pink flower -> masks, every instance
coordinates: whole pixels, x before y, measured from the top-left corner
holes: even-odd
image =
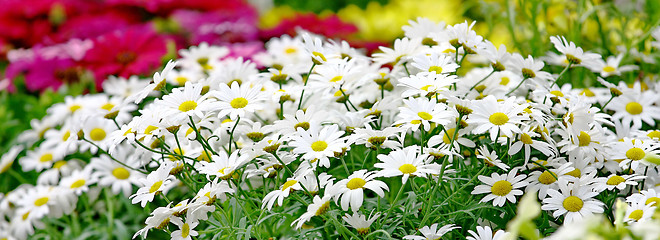
[[[49,88],[56,91],[63,83],[67,83],[78,82],[81,70],[73,60],[66,58],[59,58],[45,59],[41,56],[37,56],[33,59],[21,60],[11,63],[7,68],[6,75],[8,79],[13,79],[22,73],[25,77],[25,86],[30,91],[42,91]]]
[[[117,31],[100,36],[94,40],[94,47],[87,52],[83,60],[83,65],[94,72],[96,81],[97,88],[101,89],[101,83],[106,79],[108,75],[117,75],[123,77],[128,77],[131,75],[141,75],[148,74],[161,65],[161,59],[167,52],[166,44],[167,38],[163,36],[156,34],[150,26],[141,26],[128,29],[121,31]]]

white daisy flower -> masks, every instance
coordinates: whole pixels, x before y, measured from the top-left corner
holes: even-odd
[[[137,191],[137,192],[129,197],[132,201],[133,204],[140,202],[141,206],[145,207],[147,202],[153,201],[155,195],[161,193],[168,188],[174,177],[169,175],[170,171],[174,166],[166,164],[161,164],[161,166],[156,170],[152,172],[145,178],[139,180],[142,186]]]
[[[200,72],[205,71],[213,70],[219,63],[220,59],[228,55],[230,50],[224,46],[220,46],[210,45],[205,42],[203,42],[197,46],[192,46],[187,49],[183,49],[179,50],[179,54],[181,57],[180,61],[183,68]]]
[[[575,43],[567,41],[563,36],[551,36],[550,40],[554,45],[557,50],[565,55],[567,61],[574,65],[585,65],[591,62],[601,59],[601,55],[593,53],[583,51],[581,47],[577,47]]]
[[[603,213],[603,203],[593,198],[599,193],[592,190],[592,187],[588,186],[582,186],[578,184],[573,184],[566,181],[559,181],[559,191],[554,189],[548,189],[548,195],[551,197],[543,199],[543,204],[540,209],[544,210],[553,211],[552,216],[556,218],[563,215],[565,215],[564,224],[571,224],[595,213]]]
[[[559,181],[566,181],[573,178],[569,173],[575,169],[572,165],[572,163],[566,163],[561,165],[557,168],[552,168],[548,165],[548,170],[534,171],[530,173],[527,180],[529,183],[525,190],[527,192],[538,192],[539,199],[544,199],[547,195],[548,189],[556,189]]]
[[[503,102],[498,102],[496,98],[492,96],[487,96],[487,97],[474,103],[472,107],[474,110],[472,114],[471,113],[466,121],[469,125],[476,125],[477,127],[472,130],[474,134],[481,134],[487,131],[490,133],[491,140],[495,141],[498,133],[508,137],[513,137],[513,133],[518,133],[521,131],[518,125],[521,124],[523,120],[528,120],[527,116],[521,115],[522,111],[527,107],[527,104],[519,104],[515,103],[515,97],[506,98]]]
[[[373,54],[373,59],[376,64],[382,65],[390,63],[393,65],[398,65],[403,64],[408,62],[412,56],[419,54],[423,48],[422,49],[421,39],[417,38],[409,39],[411,38],[403,37],[405,38],[396,39],[393,45],[393,49],[382,46],[378,47],[382,52]]]
[[[655,126],[655,120],[660,118],[660,107],[653,104],[659,100],[660,100],[660,95],[653,91],[635,91],[631,92],[625,91],[625,93],[613,99],[605,108],[616,112],[612,115],[612,119],[621,120],[623,125],[630,126],[632,122],[632,129],[640,129],[642,126],[642,122],[649,124],[651,126]]]
[[[465,239],[470,240],[502,240],[509,239],[509,235],[511,234],[503,230],[497,230],[497,231],[493,233],[492,229],[488,226],[477,226],[476,229],[477,231],[475,232],[471,230],[468,230],[468,232],[472,236],[469,236]]]
[[[430,163],[428,154],[419,154],[418,146],[410,146],[405,148],[395,150],[386,155],[382,154],[376,157],[382,162],[375,163],[374,167],[383,169],[377,172],[379,176],[387,177],[402,176],[402,181],[404,185],[410,176],[427,177],[427,175],[438,174],[440,167],[438,164]]]
[[[313,202],[307,207],[307,211],[298,218],[292,222],[291,226],[295,225],[294,229],[300,229],[303,225],[305,223],[315,216],[319,216],[325,213],[329,210],[331,201],[331,197],[326,195],[322,198],[317,195],[313,197]]]
[[[612,145],[613,150],[610,157],[613,159],[623,159],[619,164],[621,168],[627,169],[629,168],[637,172],[640,167],[640,163],[646,165],[647,163],[640,161],[648,157],[654,157],[660,154],[660,145],[652,141],[643,141],[639,139],[624,138],[622,142],[613,142]]]
[[[398,86],[403,86],[408,89],[401,94],[402,98],[414,97],[418,95],[422,97],[434,97],[438,94],[440,94],[449,90],[449,88],[453,83],[458,82],[458,78],[454,75],[439,74],[434,72],[420,72],[420,73],[399,79],[399,83]]]
[[[533,131],[533,127],[529,126],[522,129],[518,136],[517,141],[513,142],[509,149],[508,154],[512,156],[516,154],[524,147],[524,153],[525,165],[527,164],[530,158],[531,152],[531,147],[537,150],[546,156],[554,156],[558,155],[557,149],[552,145],[544,141],[534,140],[541,135]]]
[[[624,190],[628,186],[635,186],[639,183],[637,182],[643,180],[647,177],[633,174],[631,175],[623,175],[611,174],[610,176],[604,177],[596,178],[594,188],[599,191],[610,190],[610,191],[615,188],[619,190]]]
[[[100,157],[91,159],[90,166],[95,170],[92,175],[93,177],[98,179],[98,185],[103,186],[110,186],[110,188],[114,194],[119,194],[121,191],[125,197],[129,197],[133,191],[133,186],[139,186],[140,184],[139,179],[144,178],[144,174],[132,169],[138,169],[141,165],[137,159],[128,155],[130,153],[137,154],[132,151],[130,152],[127,147],[118,152],[117,160],[122,162],[131,168],[125,166],[112,160],[106,155],[101,155]]]
[[[536,62],[531,55],[525,59],[519,54],[513,54],[508,66],[506,67],[513,72],[517,73],[523,76],[523,81],[528,78],[537,84],[543,86],[547,86],[548,82],[546,81],[552,78],[551,74],[547,72],[541,70],[544,66],[543,61],[536,60]]]
[[[438,239],[439,239],[446,234],[451,231],[455,229],[459,229],[460,227],[453,224],[451,224],[445,225],[439,228],[437,223],[436,223],[429,226],[425,226],[419,229],[419,230],[422,235],[423,236],[413,235],[408,235],[403,237],[403,239],[419,240]]]
[[[657,207],[652,205],[653,203],[646,204],[643,200],[638,202],[634,202],[626,209],[625,216],[623,220],[628,223],[643,222],[650,220],[653,216]]]
[[[149,84],[141,90],[137,92],[133,93],[124,100],[126,102],[132,102],[136,104],[141,102],[150,94],[155,91],[160,91],[165,87],[166,83],[166,77],[172,69],[178,65],[178,62],[170,60],[161,72],[157,72],[153,74],[153,79],[150,84]]]
[[[189,211],[187,215],[185,222],[178,218],[172,218],[170,221],[179,227],[179,229],[171,232],[171,240],[191,240],[193,236],[198,236],[199,233],[193,229],[199,224],[199,221],[190,215],[193,211]]]
[[[218,117],[221,118],[228,115],[233,121],[238,117],[242,117],[249,112],[253,112],[262,108],[263,106],[261,102],[265,100],[259,86],[249,86],[246,84],[239,86],[239,82],[233,82],[229,88],[226,84],[220,84],[218,89],[208,93],[218,99],[218,101],[213,105],[217,105],[217,109],[219,110]]]
[[[448,125],[451,121],[450,119],[454,119],[453,112],[446,110],[447,108],[445,104],[438,103],[434,100],[429,100],[425,98],[409,98],[403,100],[407,107],[400,107],[400,112],[397,117],[400,119],[395,122],[395,124],[404,124],[415,131],[421,126],[423,126],[424,130],[429,131],[432,123],[443,125]]]
[[[213,155],[211,162],[200,161],[198,166],[196,167],[199,172],[206,175],[212,176],[216,176],[220,178],[225,180],[229,178],[233,175],[235,171],[239,169],[252,160],[249,156],[244,154],[239,156],[239,151],[234,151],[229,155],[224,151],[219,151],[217,155]]]
[[[1,174],[8,171],[11,167],[19,154],[23,151],[24,147],[20,145],[14,145],[5,153],[0,157],[0,174]]]
[[[206,95],[201,94],[203,86],[199,84],[188,83],[187,82],[183,88],[174,88],[171,93],[162,97],[162,100],[157,100],[153,103],[162,109],[164,118],[168,118],[171,123],[176,123],[181,124],[187,121],[189,116],[194,116],[198,118],[204,118],[205,114],[215,106],[212,100],[206,98]]]
[[[298,154],[302,154],[303,159],[312,160],[317,159],[319,166],[326,167],[326,168],[330,167],[330,162],[329,157],[334,157],[335,153],[342,152],[342,148],[346,147],[345,140],[342,136],[345,132],[339,131],[337,125],[329,125],[321,128],[320,130],[316,127],[311,128],[307,131],[302,129],[298,129],[298,134],[293,136],[289,145],[294,147],[293,152]]]
[[[605,78],[611,76],[620,76],[623,72],[627,72],[639,69],[639,67],[635,65],[631,65],[619,66],[625,54],[621,53],[616,56],[608,56],[605,62],[601,59],[597,59],[594,61],[589,63],[585,63],[585,66],[595,73],[599,73],[601,77]]]
[[[366,216],[356,212],[355,211],[352,215],[346,214],[343,218],[346,223],[347,223],[358,232],[361,236],[367,235],[370,231],[370,227],[373,222],[380,216],[380,213],[372,214],[367,218],[366,217]]]
[[[279,206],[282,206],[284,199],[289,196],[290,193],[295,190],[303,190],[302,186],[299,181],[295,178],[288,178],[286,182],[282,185],[280,189],[277,189],[267,194],[262,201],[262,208],[267,208],[265,209],[271,210],[273,206],[276,201]]]
[[[77,170],[73,171],[71,175],[66,177],[62,178],[59,184],[60,187],[66,191],[70,191],[74,192],[78,196],[85,192],[89,191],[89,185],[96,183],[97,179],[92,177],[91,172],[92,168],[88,167],[81,170]]]
[[[388,187],[384,182],[374,179],[378,175],[374,172],[369,172],[366,170],[359,170],[354,172],[346,179],[338,181],[333,187],[336,187],[337,193],[334,197],[335,202],[338,202],[341,197],[341,206],[344,211],[348,211],[349,205],[353,212],[357,212],[362,205],[364,200],[364,189],[369,189],[381,197],[384,197],[384,191],[389,191]]]
[[[482,145],[477,152],[477,158],[485,160],[484,161],[484,163],[490,166],[495,166],[507,172],[510,167],[502,162],[499,158],[496,151],[489,151],[486,145]]]
[[[529,185],[524,179],[528,176],[524,174],[517,175],[518,168],[515,168],[507,174],[501,175],[493,172],[490,177],[482,176],[478,176],[478,179],[486,185],[479,185],[475,187],[471,194],[476,194],[489,193],[479,202],[487,202],[493,200],[493,206],[503,206],[508,201],[516,204],[516,196],[524,194],[522,190],[517,189]]]

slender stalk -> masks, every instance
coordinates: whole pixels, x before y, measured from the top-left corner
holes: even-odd
[[[303,89],[301,93],[301,95],[299,103],[297,107],[297,110],[300,110],[303,102],[305,90],[305,88],[309,80],[309,78],[313,69],[316,65],[316,63],[313,63],[312,66],[308,72],[308,73],[305,80],[304,79]]]

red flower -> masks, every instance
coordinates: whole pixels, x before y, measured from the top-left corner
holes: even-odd
[[[128,77],[131,75],[141,75],[148,74],[161,65],[161,59],[167,52],[166,44],[167,38],[157,34],[149,26],[143,26],[132,28],[103,35],[95,39],[94,43],[94,47],[87,52],[83,60],[84,66],[93,71],[95,75],[97,88],[101,88],[101,83],[106,79],[108,75],[117,75],[123,77]]]

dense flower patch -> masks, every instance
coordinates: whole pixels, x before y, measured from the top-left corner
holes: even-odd
[[[605,56],[585,50],[562,36],[549,37],[556,50],[543,56],[523,56],[489,42],[473,30],[474,23],[445,24],[419,18],[404,26],[405,37],[395,40],[392,48],[380,47],[380,52],[368,55],[344,42],[304,32],[293,38],[287,35],[267,41],[265,51],[248,58],[230,56],[230,48],[204,43],[179,51],[180,58],[170,61],[148,81],[131,76],[128,65],[102,70],[124,77],[112,77],[102,82],[105,92],[72,97],[51,107],[46,117],[33,123],[34,128],[22,134],[19,143],[1,158],[0,172],[9,171],[16,158],[23,171],[39,171],[36,185],[24,184],[0,199],[0,235],[23,240],[45,225],[43,220],[93,211],[114,215],[112,208],[93,208],[101,190],[106,198],[127,199],[151,212],[133,238],[165,233],[173,239],[303,238],[486,239],[542,239],[582,239],[591,236],[615,236],[619,238],[657,239],[659,190],[660,134],[655,123],[660,117],[660,97],[656,77],[641,70],[642,66],[626,59],[631,49]],[[599,87],[575,88],[570,84],[556,84],[574,70],[597,76]],[[651,58],[655,62],[660,41],[660,29],[650,31]],[[116,48],[99,49],[101,55]],[[132,57],[147,57],[149,53],[139,53]]]

